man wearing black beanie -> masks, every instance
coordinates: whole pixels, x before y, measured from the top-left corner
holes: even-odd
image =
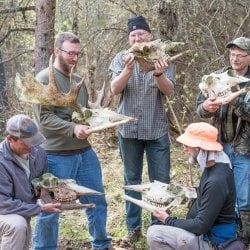
[[[170,160],[170,149],[168,133],[167,118],[165,108],[165,96],[169,96],[174,92],[175,76],[173,65],[168,65],[164,60],[158,60],[155,64],[155,70],[144,74],[138,63],[127,53],[124,57],[124,52],[121,52],[116,55],[111,64],[109,70],[109,75],[111,83],[111,90],[114,95],[120,94],[121,96],[118,106],[119,113],[137,118],[136,122],[127,123],[120,126],[118,135],[120,152],[124,167],[124,173],[125,185],[141,184],[143,168],[143,156],[145,151],[147,162],[150,183],[156,180],[169,184]],[[151,39],[151,31],[147,22],[143,16],[136,16],[129,19],[127,24],[129,40],[131,46],[136,43],[149,42]],[[126,219],[128,234],[125,240],[130,242],[141,235],[141,208],[135,205],[130,202],[126,202]],[[137,199],[141,199],[141,194],[137,192],[125,190],[126,194]],[[152,223],[156,222],[154,217]]]
[[[130,31],[141,29],[149,32],[150,34],[151,32],[150,28],[148,24],[143,16],[136,16],[134,17],[133,17],[129,19],[128,20],[128,33],[132,32]]]

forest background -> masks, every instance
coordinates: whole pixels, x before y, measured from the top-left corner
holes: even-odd
[[[168,115],[170,124],[172,172],[172,179],[188,184],[192,179],[180,148],[175,142],[175,138],[190,122],[198,120],[195,111],[195,101],[199,91],[198,85],[203,75],[208,74],[217,69],[228,65],[228,52],[225,48],[225,44],[235,38],[241,36],[250,37],[250,0],[244,0],[141,0],[56,0],[0,0],[0,137],[3,138],[5,122],[13,114],[22,113],[33,114],[30,105],[19,102],[14,93],[14,79],[17,72],[24,76],[26,72],[35,73],[48,66],[49,57],[53,52],[53,44],[55,35],[61,31],[71,31],[78,35],[81,41],[81,47],[83,54],[76,70],[84,76],[89,93],[91,102],[98,106],[108,107],[115,109],[119,97],[113,97],[110,92],[110,84],[108,78],[108,67],[116,53],[129,48],[127,29],[127,18],[137,15],[142,15],[146,17],[150,25],[154,39],[158,39],[185,42],[185,49],[192,50],[192,55],[176,62],[176,86],[174,95],[166,100],[166,111]],[[94,135],[90,138],[100,158],[103,168],[104,183],[109,203],[109,219],[108,230],[117,241],[126,234],[122,194],[123,172],[117,145],[117,131],[113,129]],[[62,249],[85,249],[76,242],[88,241],[85,222],[78,219],[74,220],[80,214],[76,213],[62,215],[61,228]],[[145,241],[137,243],[133,249],[147,249]],[[144,213],[144,232],[149,224],[149,215]]]

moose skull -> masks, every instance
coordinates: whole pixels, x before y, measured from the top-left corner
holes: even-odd
[[[51,56],[49,64],[49,82],[47,86],[37,81],[32,74],[28,74],[27,73],[25,77],[21,77],[17,72],[15,80],[15,88],[17,96],[20,101],[37,104],[53,106],[70,108],[74,111],[72,115],[72,121],[78,124],[86,124],[91,127],[89,132],[98,132],[104,129],[116,126],[131,121],[135,121],[136,119],[132,117],[121,115],[107,108],[102,108],[90,109],[83,107],[77,103],[77,97],[80,89],[84,83],[83,84],[84,77],[80,82],[76,82],[72,80],[72,75],[73,67],[70,74],[70,89],[68,93],[61,92],[57,86],[53,70],[53,56]]]
[[[248,87],[240,89],[238,85],[243,82],[248,82],[249,80],[248,78],[241,76],[237,75],[235,71],[233,70],[228,70],[220,74],[212,73],[209,75],[205,75],[202,77],[202,81],[199,85],[200,90],[201,90],[205,97],[213,99],[221,102],[222,105],[230,102],[236,98],[238,96],[249,91],[250,87]]]
[[[132,58],[134,58],[139,64],[142,70],[146,73],[155,69],[154,64],[157,60],[162,60],[168,62],[173,62],[183,56],[190,54],[190,51],[188,50],[171,57],[169,53],[179,46],[183,46],[185,44],[182,42],[178,42],[166,41],[164,42],[159,39],[156,40],[148,42],[136,43],[128,50],[124,52],[124,55],[130,54]]]
[[[171,184],[167,184],[157,181],[148,184],[136,185],[128,185],[124,187],[126,190],[130,190],[142,193],[142,200],[138,200],[131,197],[125,194],[125,200],[132,202],[137,205],[151,212],[158,210],[162,210],[166,211],[171,209],[174,207],[189,207],[190,204],[197,196],[196,192],[194,188],[185,187],[180,185]]]
[[[48,203],[61,202],[61,209],[64,210],[83,208],[94,208],[96,204],[81,204],[76,202],[80,196],[85,195],[101,195],[102,193],[96,191],[89,188],[83,186],[77,185],[75,181],[71,179],[60,179],[50,173],[46,173],[41,176],[32,180],[32,184],[35,190],[36,195],[38,196],[43,203]]]

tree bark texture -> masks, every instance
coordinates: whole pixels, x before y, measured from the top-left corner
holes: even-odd
[[[37,13],[36,18],[36,30],[35,34],[36,38],[35,61],[35,73],[37,73],[48,66],[50,56],[53,54],[54,40],[54,34],[55,16],[56,4],[56,0],[37,0],[35,8]]]
[[[0,50],[0,112],[2,112],[6,110],[8,106],[8,100],[7,93],[6,88],[7,90],[6,83],[5,72],[4,65],[1,61],[2,61],[2,51]]]

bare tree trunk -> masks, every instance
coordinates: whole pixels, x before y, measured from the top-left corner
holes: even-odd
[[[95,84],[94,83],[96,67],[95,63],[93,59],[93,55],[92,44],[90,47],[90,44],[86,44],[85,53],[85,66],[86,70],[85,79],[85,83],[87,87],[89,95],[90,107],[95,108],[97,107],[92,105],[90,104],[95,102],[94,101],[96,98]],[[85,8],[87,11],[84,17],[85,25],[86,29],[90,29],[91,23],[90,25],[89,20],[90,22],[88,12],[90,8],[90,1],[86,1],[85,4]]]
[[[8,101],[6,87],[6,83],[5,72],[4,65],[5,64],[1,63],[2,59],[2,52],[0,49],[0,112],[2,112],[6,110],[8,106]]]
[[[48,66],[49,60],[50,57],[53,52],[54,42],[54,32],[55,16],[56,4],[56,0],[37,0],[36,3],[35,9],[37,14],[36,19],[37,24],[36,25],[36,29],[35,34],[36,38],[35,61],[35,73],[37,73]]]

